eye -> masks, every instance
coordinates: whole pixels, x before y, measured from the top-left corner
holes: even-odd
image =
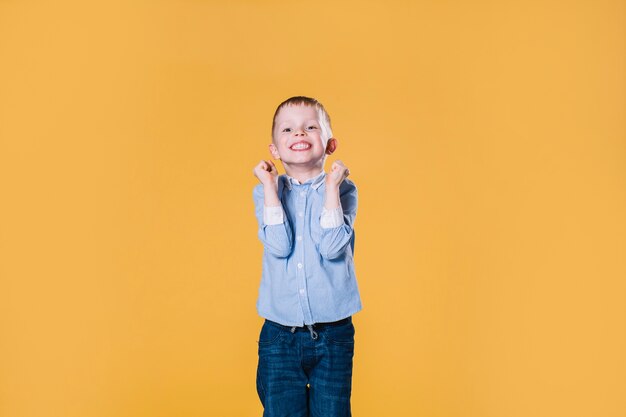
[[[282,132],[288,132],[292,130],[290,128],[286,128],[282,130],[284,131]]]
[[[317,127],[315,126],[309,126],[309,129],[317,129]]]

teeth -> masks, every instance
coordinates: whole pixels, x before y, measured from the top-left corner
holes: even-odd
[[[291,148],[295,150],[306,149],[310,148],[310,145],[307,143],[298,143],[294,145]]]

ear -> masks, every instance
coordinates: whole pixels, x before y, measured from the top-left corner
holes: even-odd
[[[280,160],[280,156],[276,147],[272,142],[269,146],[269,150],[271,154],[274,159]]]
[[[331,155],[337,148],[338,143],[336,138],[332,137],[328,139],[325,152],[327,155]]]

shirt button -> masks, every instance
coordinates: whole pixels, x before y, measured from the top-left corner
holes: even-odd
[[[304,197],[306,194],[306,192],[305,191],[301,191],[300,193],[301,194],[299,195]]]
[[[300,212],[298,213],[299,217],[303,217],[304,213],[302,212]]]
[[[299,290],[300,294],[305,294],[305,290],[303,289],[301,289]]]
[[[299,235],[295,238],[299,241],[303,240],[302,239],[302,236]]]
[[[297,267],[301,269],[303,266],[303,264],[302,263],[298,263],[297,266]]]

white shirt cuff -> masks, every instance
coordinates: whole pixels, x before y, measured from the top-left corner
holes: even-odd
[[[282,205],[278,206],[264,206],[263,211],[263,219],[265,225],[275,225],[284,223],[283,210]]]
[[[344,222],[343,215],[343,211],[341,206],[337,207],[337,208],[329,210],[323,207],[320,219],[320,224],[322,228],[335,228],[341,226]]]

